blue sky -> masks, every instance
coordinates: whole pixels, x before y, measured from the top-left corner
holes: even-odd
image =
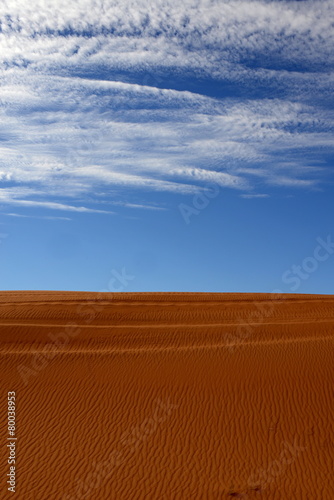
[[[334,103],[334,4],[330,1],[219,1],[189,0],[149,1],[55,0],[47,1],[4,0],[0,7],[0,225],[1,289],[123,291],[219,291],[262,292],[333,293],[334,253],[330,242],[334,239],[333,217]]]

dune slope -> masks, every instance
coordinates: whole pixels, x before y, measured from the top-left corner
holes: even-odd
[[[334,296],[245,294],[148,293],[0,292],[1,468],[1,500],[13,495],[7,489],[8,459],[7,392],[15,392],[16,418],[16,472],[15,498],[20,500],[139,499],[291,499],[334,500],[333,464],[334,460],[333,392]]]

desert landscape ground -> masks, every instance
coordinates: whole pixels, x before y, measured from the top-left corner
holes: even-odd
[[[15,497],[20,500],[139,499],[289,499],[334,500],[333,353],[334,327],[334,295],[253,294],[29,292],[0,292],[1,428],[1,499]],[[15,394],[16,427],[15,432],[15,494],[7,490],[9,446],[7,416],[8,392]]]

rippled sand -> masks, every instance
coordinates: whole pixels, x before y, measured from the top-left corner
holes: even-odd
[[[334,500],[334,429],[333,425],[334,405],[334,296],[249,294],[145,293],[0,292],[1,468],[1,499],[13,497],[22,500],[59,500],[92,499],[96,500],[169,499],[287,499]],[[7,471],[7,391],[16,391],[17,417],[17,482],[15,495],[8,492],[5,484]]]

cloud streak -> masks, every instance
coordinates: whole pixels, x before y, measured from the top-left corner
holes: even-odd
[[[257,197],[253,190],[278,186],[284,189],[319,187],[331,175],[326,161],[333,153],[333,40],[334,7],[331,2],[225,1],[185,1],[182,5],[173,1],[108,2],[81,0],[75,4],[59,0],[46,3],[38,0],[31,6],[22,0],[1,2],[0,59],[2,63],[0,97],[0,203],[54,210],[108,212],[93,206],[95,201],[121,207],[155,209],[146,200],[149,193],[191,194],[214,182],[226,188],[242,191],[244,197]],[[126,189],[136,194],[136,202],[125,202]]]

